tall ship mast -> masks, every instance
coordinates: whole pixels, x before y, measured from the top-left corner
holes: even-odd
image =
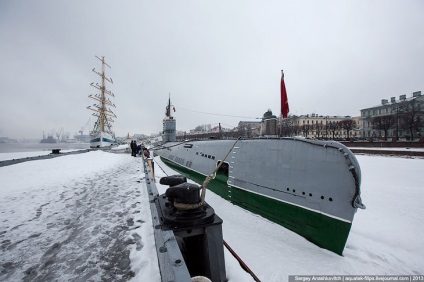
[[[96,100],[96,103],[87,107],[87,109],[94,111],[93,116],[97,117],[97,121],[95,122],[94,127],[90,135],[91,136],[90,143],[90,148],[95,148],[108,147],[116,144],[115,135],[112,129],[112,124],[117,116],[115,114],[110,108],[111,107],[115,108],[116,107],[109,98],[108,96],[115,97],[111,91],[106,89],[105,83],[108,82],[113,84],[113,79],[105,76],[105,66],[111,68],[105,61],[104,56],[99,57],[94,56],[102,62],[102,71],[100,72],[96,71],[94,67],[92,71],[101,77],[101,84],[96,83],[92,82],[90,85],[101,92],[94,95],[90,94],[88,97]]]

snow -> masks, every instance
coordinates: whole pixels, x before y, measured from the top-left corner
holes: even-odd
[[[377,150],[388,151],[409,151],[420,152],[424,151],[424,148],[417,147],[413,147],[409,148],[410,147],[404,148],[392,147],[349,147],[349,149],[353,149],[368,150],[373,150],[373,151]]]
[[[24,152],[3,153],[0,153],[0,161],[10,160],[17,159],[25,158],[30,157],[35,157],[48,155],[53,152],[50,150],[44,151]],[[75,151],[77,151],[80,149],[71,149],[67,150],[62,150],[59,152],[64,153]]]
[[[116,151],[122,150],[125,149],[129,149],[129,144],[122,144],[111,148],[111,150]]]
[[[111,152],[96,151],[44,160],[30,161],[0,168],[0,245],[2,252],[0,259],[0,281],[36,280],[61,280],[160,281],[149,206],[144,179],[142,160],[115,150]],[[424,229],[421,218],[424,214],[422,181],[423,159],[357,155],[362,171],[362,198],[368,209],[357,211],[343,257],[314,245],[290,231],[259,216],[235,206],[208,190],[206,200],[223,220],[224,239],[262,281],[287,281],[289,275],[394,274],[424,274]],[[239,265],[229,252],[225,250],[227,276],[230,282],[254,280]],[[176,174],[155,157],[157,179],[168,174]],[[163,193],[167,187],[157,184],[158,192]],[[24,156],[16,153],[8,156],[15,158]],[[32,156],[28,152],[24,157]]]
[[[70,155],[52,159],[32,161],[0,168],[0,212],[1,216],[0,229],[0,238],[2,253],[0,260],[0,281],[36,280],[41,281],[60,279],[66,281],[78,279],[96,281],[104,280],[113,281],[126,281],[133,275],[131,268],[136,271],[142,266],[147,271],[140,271],[140,277],[145,281],[158,276],[157,265],[151,258],[156,255],[151,227],[150,210],[148,205],[146,191],[141,184],[141,158],[132,158],[127,154],[116,154],[98,151],[75,155]],[[138,267],[129,264],[131,259],[137,263]],[[135,252],[140,256],[133,259]]]

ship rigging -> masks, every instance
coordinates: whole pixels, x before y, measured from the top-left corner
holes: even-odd
[[[100,91],[100,93],[95,95],[91,94],[88,97],[97,101],[98,102],[87,107],[87,109],[94,111],[93,116],[97,117],[92,133],[92,137],[90,141],[90,147],[104,147],[112,145],[117,142],[115,140],[115,135],[112,129],[112,124],[117,117],[110,107],[116,108],[115,104],[110,100],[108,96],[115,97],[114,93],[106,89],[105,83],[108,82],[113,84],[113,79],[105,76],[105,66],[111,68],[105,61],[104,55],[100,58],[97,56],[95,57],[102,62],[102,71],[100,72],[96,71],[94,67],[92,71],[101,77],[101,84],[96,83],[92,82],[90,85]]]

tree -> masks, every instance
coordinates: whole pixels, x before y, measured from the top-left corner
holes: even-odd
[[[414,138],[414,130],[419,131],[419,128],[423,126],[423,124],[422,120],[420,116],[420,104],[414,99],[413,99],[405,106],[404,111],[405,111],[401,116],[401,128],[409,131],[411,136],[411,140],[415,139]]]
[[[306,124],[302,125],[302,131],[304,135],[304,137],[308,137],[309,131],[311,130],[311,126],[309,124]]]
[[[392,115],[388,115],[384,116],[378,116],[373,118],[372,121],[372,127],[377,130],[383,130],[384,132],[384,137],[386,141],[387,139],[387,134],[388,130],[392,128],[396,123],[396,120],[394,116]]]
[[[327,126],[330,132],[332,132],[333,139],[335,138],[335,134],[338,129],[340,128],[339,126],[339,122],[334,121],[330,121]]]
[[[293,125],[289,122],[283,122],[281,129],[281,134],[279,134],[283,137],[289,137],[293,136],[294,132],[294,125]]]
[[[204,125],[199,125],[195,127],[194,131],[196,132],[200,132],[204,131]]]
[[[286,119],[282,119],[281,123],[281,127],[280,136],[285,137],[291,136],[291,132],[293,121],[290,117]]]
[[[246,134],[248,138],[251,138],[252,133],[252,129],[250,124],[248,124],[246,128]]]
[[[244,124],[240,124],[238,127],[238,131],[239,135],[244,137],[246,135],[247,129],[245,125]]]
[[[356,126],[356,122],[352,119],[346,119],[341,121],[340,122],[340,128],[346,130],[347,134],[347,138],[349,139],[350,135],[350,131],[352,131]]]
[[[418,138],[419,137],[421,136],[420,132],[420,128],[424,126],[424,122],[421,116],[418,116],[415,124],[414,128],[417,133]]]
[[[284,136],[284,137],[296,135],[299,130],[297,125],[298,117],[295,115],[293,115],[289,114],[289,117],[285,119],[282,119],[281,124],[281,129],[280,136]]]
[[[316,133],[317,138],[318,137],[320,137],[321,133],[324,132],[324,125],[322,123],[318,123],[318,122],[314,125],[314,129]]]
[[[292,128],[291,131],[292,129],[292,134],[291,136],[295,135],[294,136],[300,135],[299,134],[301,130],[300,126],[298,125],[294,125],[290,128]]]

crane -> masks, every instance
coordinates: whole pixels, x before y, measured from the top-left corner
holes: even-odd
[[[60,138],[64,131],[62,127],[59,131],[56,131],[56,136],[59,143],[61,140]]]
[[[91,124],[91,118],[89,118],[87,122],[81,127],[80,132],[79,130],[80,135],[83,135],[83,133],[87,127],[87,126]]]

